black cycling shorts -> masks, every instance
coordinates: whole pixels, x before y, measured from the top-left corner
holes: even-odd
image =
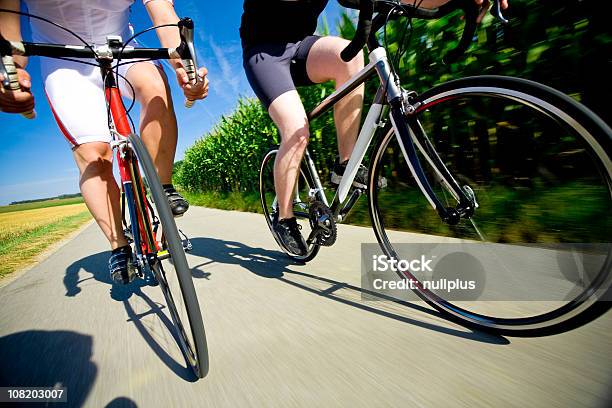
[[[288,91],[295,90],[297,86],[314,85],[307,75],[306,64],[307,57],[312,46],[321,37],[313,35],[305,38],[301,41],[294,43],[265,43],[252,46],[243,54],[243,64],[247,78],[253,90],[267,110],[271,103],[279,96]]]

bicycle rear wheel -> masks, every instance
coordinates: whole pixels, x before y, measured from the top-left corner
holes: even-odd
[[[191,272],[186,259],[184,247],[164,191],[152,161],[144,145],[139,137],[132,134],[129,138],[131,146],[137,157],[144,176],[146,180],[146,190],[150,207],[147,211],[151,217],[154,228],[153,234],[159,248],[157,254],[150,254],[148,262],[160,286],[176,330],[178,344],[187,362],[197,377],[202,378],[207,374],[209,369],[208,350],[201,312],[192,278]]]
[[[409,245],[416,239],[404,231],[427,232],[419,241],[456,243],[467,251],[467,244],[478,241],[487,242],[493,267],[478,270],[483,284],[475,297],[453,298],[446,289],[425,287],[424,282],[441,277],[435,273],[398,273],[403,278],[413,278],[422,284],[417,294],[437,309],[461,323],[512,335],[542,335],[556,333],[582,325],[607,311],[611,305],[612,163],[609,156],[612,137],[611,129],[593,113],[572,99],[546,86],[517,78],[482,76],[451,81],[416,97],[411,103],[418,108],[414,114],[404,118],[415,140],[425,153],[419,153],[430,183],[444,204],[453,207],[457,204],[451,189],[434,169],[432,157],[438,157],[461,187],[473,192],[479,206],[472,217],[455,226],[442,223],[420,191],[403,156],[402,149],[392,129],[387,128],[380,137],[370,165],[371,181],[383,176],[388,180],[385,190],[370,182],[370,210],[375,233],[386,256],[402,259],[402,243]],[[446,261],[461,259],[447,254]],[[431,238],[433,234],[451,239]]]
[[[285,248],[273,228],[273,222],[278,215],[278,208],[274,184],[274,163],[278,149],[278,145],[270,149],[264,157],[260,168],[259,181],[260,196],[263,212],[269,229],[280,248],[291,258],[299,262],[307,262],[313,259],[319,252],[320,246],[313,243],[308,246],[308,250],[306,254],[302,256],[295,255]],[[308,171],[303,163],[302,164],[296,185],[294,203],[294,213],[298,222],[302,227],[302,233],[306,240],[312,229],[310,225],[309,214],[309,191],[314,188],[314,183]]]

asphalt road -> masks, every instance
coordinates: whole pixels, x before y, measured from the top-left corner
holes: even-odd
[[[195,249],[188,255],[204,316],[210,353],[210,374],[194,383],[169,330],[169,312],[161,306],[159,288],[148,287],[131,289],[111,287],[107,274],[108,251],[103,236],[92,224],[32,269],[0,288],[0,386],[53,386],[59,384],[68,387],[69,406],[114,407],[266,407],[309,406],[481,407],[604,407],[612,405],[612,312],[574,331],[544,338],[501,337],[475,332],[445,321],[438,313],[418,301],[407,305],[362,300],[360,288],[360,243],[376,241],[371,229],[341,225],[337,245],[322,250],[317,259],[306,265],[293,265],[278,251],[261,215],[193,208],[178,223],[191,238]]]

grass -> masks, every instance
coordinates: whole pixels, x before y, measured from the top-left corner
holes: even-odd
[[[226,210],[234,210],[246,212],[262,213],[262,209],[258,193],[244,193],[232,192],[228,193],[222,192],[195,192],[181,191],[181,194],[186,198],[189,203],[193,205]]]
[[[82,197],[73,197],[75,198],[59,199],[54,199],[36,202],[19,204],[4,206],[0,206],[0,214],[4,213],[13,212],[36,209],[69,205],[83,203]]]
[[[489,241],[496,242],[524,243],[529,242],[609,242],[612,227],[610,213],[610,201],[605,188],[584,183],[568,183],[545,188],[541,186],[529,190],[499,186],[478,192],[480,206],[474,219]],[[437,213],[433,211],[418,189],[408,186],[401,186],[398,190],[387,189],[378,198],[386,203],[381,209],[381,215],[387,228],[406,231],[461,238],[479,239],[469,223],[465,222],[453,227],[442,223]],[[191,204],[213,208],[262,213],[258,193],[182,192]],[[348,224],[370,226],[370,218],[366,196],[360,198],[346,220]]]
[[[37,208],[0,213],[0,277],[4,277],[18,269],[22,268],[33,262],[41,252],[92,218],[91,217],[84,203],[72,204],[49,205]],[[33,204],[43,204],[47,202],[23,204],[26,208]],[[53,201],[69,201],[74,199]]]

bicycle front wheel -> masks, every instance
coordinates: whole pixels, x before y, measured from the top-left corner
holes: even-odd
[[[436,169],[436,163],[442,163],[461,188],[473,195],[478,206],[473,216],[453,226],[443,223],[421,192],[403,155],[402,147],[392,128],[387,128],[380,137],[371,162],[370,181],[386,177],[385,189],[370,182],[370,210],[376,235],[385,255],[403,259],[402,251],[413,242],[443,242],[460,245],[454,251],[469,252],[469,243],[487,242],[489,267],[483,262],[478,262],[477,290],[471,296],[450,296],[448,288],[435,287],[436,280],[460,278],[459,260],[474,259],[473,254],[445,254],[438,262],[446,261],[452,276],[426,272],[411,274],[420,284],[417,294],[441,312],[462,323],[513,335],[542,335],[568,330],[590,321],[610,308],[612,220],[612,165],[609,155],[612,142],[612,131],[600,118],[572,99],[548,87],[518,78],[483,76],[450,81],[415,98],[410,102],[417,108],[415,114],[405,116],[405,126],[409,127],[429,182],[444,205],[454,208],[457,203],[453,190]],[[425,236],[415,237],[405,231],[426,232]]]
[[[208,350],[201,312],[189,266],[185,254],[185,250],[164,191],[151,158],[140,138],[135,135],[130,135],[129,141],[139,161],[146,183],[145,193],[148,197],[148,207],[145,211],[152,219],[153,233],[158,249],[156,254],[150,254],[148,262],[160,286],[176,330],[176,336],[177,342],[188,364],[198,378],[202,378],[207,374],[209,369]]]

